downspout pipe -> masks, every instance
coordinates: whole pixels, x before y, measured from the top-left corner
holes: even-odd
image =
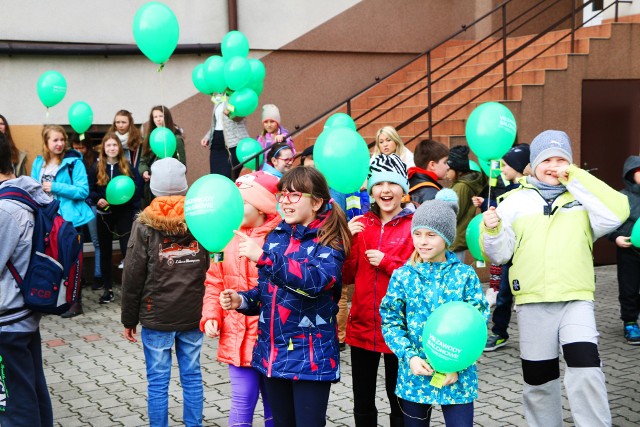
[[[228,12],[228,26],[230,31],[238,30],[238,15],[237,0],[227,0]]]
[[[17,56],[100,56],[108,57],[111,56],[124,56],[143,55],[137,45],[133,44],[103,44],[81,43],[58,43],[38,42],[16,41],[0,41],[0,55]],[[176,55],[208,55],[221,54],[220,43],[213,44],[182,44],[177,46],[173,54]]]

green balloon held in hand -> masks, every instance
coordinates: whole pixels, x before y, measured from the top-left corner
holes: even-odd
[[[242,162],[251,157],[262,150],[260,143],[256,140],[252,138],[244,138],[239,141],[236,150],[236,154],[238,159]],[[261,167],[264,156],[261,154],[256,158],[255,158],[244,165],[246,167],[252,170],[257,170]]]
[[[337,127],[324,130],[317,139],[313,150],[315,167],[323,173],[330,187],[342,193],[350,193],[358,191],[363,184],[369,171],[369,149],[364,139],[354,130],[347,127]]]
[[[150,137],[150,147],[154,154],[159,158],[172,157],[175,153],[177,145],[175,134],[172,131],[165,127],[158,127],[152,131]]]
[[[43,73],[39,78],[37,84],[37,93],[40,100],[45,107],[49,108],[55,106],[63,99],[66,94],[67,88],[67,84],[65,79],[62,74],[57,71],[50,70]]]
[[[258,96],[252,89],[244,88],[235,92],[230,96],[228,104],[230,110],[234,117],[245,117],[253,113],[256,109],[258,105]]]
[[[223,56],[227,60],[234,57],[239,57],[246,58],[249,52],[249,43],[246,37],[242,32],[238,31],[229,31],[223,38],[221,45],[221,49]]]
[[[133,33],[136,43],[144,55],[148,57],[151,61],[157,64],[164,64],[170,57],[177,46],[179,37],[179,26],[176,16],[170,8],[162,3],[156,2],[149,2],[140,7],[134,16],[133,25]]]
[[[93,112],[91,108],[87,103],[82,101],[78,101],[71,105],[68,111],[68,116],[69,122],[72,128],[79,134],[83,134],[89,129],[92,124],[93,120]]]
[[[437,373],[450,373],[462,371],[475,363],[482,353],[487,339],[486,321],[478,309],[468,303],[460,301],[456,301],[443,304],[434,310],[429,316],[423,328],[422,344],[428,362]]]
[[[227,85],[224,74],[225,66],[225,59],[219,56],[215,55],[207,59],[204,64],[204,74],[212,93],[221,93],[225,92]]]
[[[516,121],[510,110],[505,106],[496,102],[488,102],[482,104],[475,108],[468,118],[465,130],[465,134],[470,148],[478,158],[485,159],[500,159],[504,156],[514,143],[517,131]]]
[[[186,195],[184,207],[184,212],[187,225],[192,234],[207,251],[215,253],[222,251],[233,238],[233,231],[239,228],[244,216],[244,202],[240,192],[235,183],[225,176],[214,174],[209,174],[200,178],[191,186]]]
[[[199,64],[194,67],[192,74],[192,80],[197,90],[204,94],[211,95],[213,91],[210,86],[208,81],[205,76],[205,64]]]
[[[480,230],[483,219],[483,214],[478,214],[470,221],[467,227],[466,232],[466,240],[467,246],[470,252],[474,258],[478,261],[484,262],[482,254],[481,246],[480,241]]]
[[[636,221],[632,229],[630,240],[633,246],[637,248],[640,248],[640,220],[636,220]]]
[[[129,202],[135,193],[135,184],[132,178],[126,175],[119,175],[109,181],[105,190],[107,202],[111,205],[120,205]]]

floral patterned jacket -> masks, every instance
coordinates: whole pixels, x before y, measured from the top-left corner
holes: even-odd
[[[482,291],[481,283],[472,267],[459,262],[454,253],[447,251],[445,263],[420,263],[413,265],[410,261],[395,271],[391,278],[387,292],[380,305],[383,336],[387,344],[399,360],[399,368],[397,384],[395,393],[398,397],[413,402],[425,404],[462,404],[471,402],[478,397],[478,378],[475,364],[460,372],[457,383],[439,389],[429,385],[432,377],[414,375],[411,371],[409,361],[414,355],[426,359],[422,343],[423,327],[429,316],[436,308],[447,302],[458,301],[467,302],[478,308],[487,320],[489,315],[489,307]]]

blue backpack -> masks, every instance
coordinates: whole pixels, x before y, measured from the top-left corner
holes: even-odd
[[[0,190],[0,199],[17,201],[33,209],[35,215],[32,242],[32,250],[28,268],[24,278],[20,276],[13,264],[8,260],[7,267],[18,284],[24,299],[26,307],[32,310],[45,313],[58,314],[65,313],[77,299],[80,287],[82,271],[82,246],[81,237],[75,229],[72,223],[63,219],[58,213],[59,201],[54,199],[50,204],[42,205],[35,202],[27,192],[19,188],[6,186]]]

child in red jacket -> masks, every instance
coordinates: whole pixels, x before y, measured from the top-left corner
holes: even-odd
[[[262,395],[264,410],[265,426],[269,427],[273,425],[271,410],[266,397],[260,373],[251,367],[252,353],[257,338],[258,324],[258,316],[246,316],[236,311],[226,311],[221,308],[219,298],[221,292],[225,289],[232,289],[236,291],[247,291],[257,286],[258,270],[255,262],[239,255],[240,237],[235,236],[225,248],[222,262],[212,263],[207,273],[200,329],[210,338],[219,337],[218,354],[217,360],[229,365],[229,374],[231,382],[231,406],[228,425],[252,425],[254,412],[259,394]],[[277,189],[278,179],[274,176],[261,171],[239,177],[236,182],[244,201],[244,217],[239,230],[262,247],[268,233],[276,227],[281,219],[277,212],[275,194]]]
[[[346,343],[350,345],[353,382],[355,425],[360,426],[377,425],[377,409],[375,403],[377,373],[381,354],[385,362],[385,385],[391,408],[391,426],[403,426],[403,416],[395,394],[398,366],[398,359],[385,343],[382,335],[379,308],[381,300],[385,296],[390,278],[394,270],[407,262],[413,250],[411,231],[412,211],[402,207],[402,199],[409,189],[406,166],[396,154],[386,155],[380,154],[371,162],[368,180],[368,191],[375,204],[371,203],[371,210],[364,215],[355,217],[348,224],[353,237],[351,254],[343,266],[343,283],[356,283],[347,328]]]

